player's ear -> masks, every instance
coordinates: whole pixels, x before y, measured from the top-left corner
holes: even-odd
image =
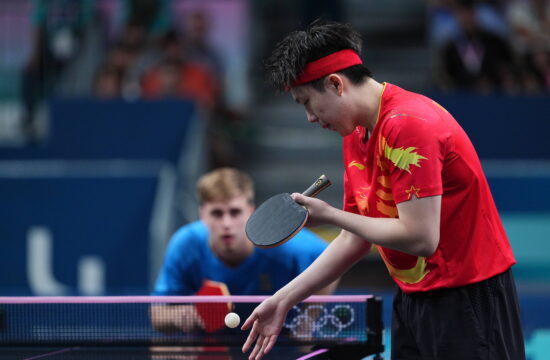
[[[336,74],[330,74],[330,75],[326,77],[325,84],[325,88],[326,86],[327,90],[335,92],[338,96],[342,95],[344,83],[343,79],[340,75]]]

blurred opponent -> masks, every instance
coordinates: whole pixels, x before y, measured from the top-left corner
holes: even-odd
[[[248,175],[234,168],[219,168],[202,176],[197,183],[197,192],[200,204],[199,211],[200,220],[184,226],[176,231],[169,243],[163,264],[154,289],[153,295],[194,295],[200,290],[205,280],[220,282],[226,285],[231,295],[269,295],[278,290],[308,267],[326,247],[326,243],[309,230],[303,229],[291,241],[274,249],[265,249],[255,248],[245,235],[245,223],[254,210],[254,183]],[[172,306],[156,306],[151,309],[152,323],[156,329],[167,333],[179,331],[200,331],[204,326],[203,320],[199,317],[194,306],[176,305]],[[335,287],[336,281],[316,293],[329,295]]]

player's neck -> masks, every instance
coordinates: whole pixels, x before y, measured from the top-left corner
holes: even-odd
[[[219,251],[216,247],[211,244],[211,248],[214,253],[218,259],[223,262],[227,266],[233,268],[238,267],[242,263],[252,254],[254,250],[254,246],[251,242],[247,242],[244,246],[238,248],[231,251]]]
[[[384,85],[370,78],[358,88],[358,98],[357,96],[358,112],[360,117],[359,124],[364,127],[370,132],[372,133],[377,122],[379,112],[380,102],[384,89]]]

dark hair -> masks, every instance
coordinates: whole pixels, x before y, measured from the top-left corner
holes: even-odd
[[[317,19],[305,30],[292,32],[277,44],[271,55],[264,63],[271,83],[275,88],[281,91],[289,88],[303,70],[306,64],[338,51],[350,48],[360,55],[362,46],[361,35],[348,24],[333,22],[323,22]],[[370,70],[362,65],[356,65],[337,72],[350,79],[351,82],[357,84],[372,76]],[[323,92],[322,79],[307,83],[318,90]]]

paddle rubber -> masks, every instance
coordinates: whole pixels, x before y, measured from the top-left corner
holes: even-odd
[[[232,303],[197,303],[195,306],[197,311],[203,322],[205,332],[209,333],[224,329],[225,325],[225,315],[232,310]],[[202,286],[196,294],[198,296],[230,296],[227,286],[223,283],[209,280],[205,280]]]
[[[289,240],[301,230],[307,221],[308,217],[307,209],[294,201],[288,193],[281,193],[270,198],[260,205],[251,216],[247,222],[246,227],[246,233],[249,240],[259,247],[272,247],[280,245]],[[325,175],[321,175],[302,195],[313,197],[332,184]]]

